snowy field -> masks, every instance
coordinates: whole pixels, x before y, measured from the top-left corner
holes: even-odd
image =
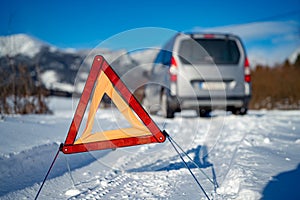
[[[161,129],[165,129],[211,179],[216,181],[219,187],[215,190],[213,185],[189,160],[188,163],[211,199],[300,199],[299,185],[300,175],[300,111],[251,111],[245,116],[237,116],[221,111],[213,112],[211,118],[198,118],[191,110],[178,115],[173,119],[167,119],[157,116],[152,116]],[[47,181],[44,186],[39,199],[176,199],[205,199],[204,195],[195,182],[168,141],[162,144],[155,144],[92,152],[69,155],[60,154]],[[76,105],[71,99],[59,98],[50,98],[49,103],[54,111],[54,115],[47,115],[5,116],[0,119],[0,199],[30,199],[34,198],[56,152],[60,143],[64,142]],[[108,129],[126,126],[126,122],[114,107],[98,110],[96,128]]]

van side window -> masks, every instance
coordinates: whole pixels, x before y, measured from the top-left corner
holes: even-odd
[[[171,61],[172,52],[165,50],[164,51],[163,63],[162,61],[163,65],[165,65],[169,66]]]
[[[160,51],[157,56],[154,62],[156,63],[154,64],[157,64],[170,65],[171,55],[172,57],[172,52],[168,51],[163,49],[163,50]]]
[[[163,58],[164,50],[163,50],[159,51],[159,52],[154,62],[156,64],[162,63]]]

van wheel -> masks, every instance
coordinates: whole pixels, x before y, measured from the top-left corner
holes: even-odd
[[[248,109],[246,107],[242,107],[240,108],[234,108],[232,111],[233,114],[236,115],[243,115],[247,114]]]
[[[206,109],[200,108],[200,109],[196,111],[198,116],[203,117],[209,117],[210,115],[211,110],[210,109]]]
[[[174,118],[175,111],[169,107],[168,97],[165,91],[162,94],[161,98],[162,114],[165,118]]]

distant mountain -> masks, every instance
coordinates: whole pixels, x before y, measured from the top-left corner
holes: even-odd
[[[15,35],[0,37],[0,64],[1,70],[12,71],[16,70],[20,66],[24,66],[29,71],[31,75],[33,80],[38,81],[36,80],[41,79],[44,86],[48,89],[64,90],[68,87],[68,92],[72,92],[72,81],[73,83],[77,72],[80,65],[83,60],[84,56],[76,53],[70,53],[59,49],[55,47],[24,34]],[[49,74],[50,70],[55,77],[55,78],[48,79],[44,74]],[[57,82],[65,85],[61,88],[55,88]]]
[[[25,34],[15,34],[17,35],[4,36],[0,37],[0,68],[3,70],[12,70],[12,66],[26,66],[31,73],[33,80],[41,80],[43,84],[48,90],[61,91],[72,93],[74,92],[81,93],[91,65],[95,55],[103,55],[112,66],[123,79],[133,90],[146,81],[142,76],[144,70],[149,70],[149,66],[157,53],[157,49],[153,49],[136,52],[128,52],[125,50],[112,51],[105,49],[87,49],[83,50],[65,49],[61,49],[32,37]]]
[[[12,57],[18,55],[23,55],[32,58],[38,53],[39,53],[42,47],[47,46],[44,42],[38,40],[25,34],[15,34],[17,35],[13,35],[0,37],[0,57],[4,56],[8,56]]]

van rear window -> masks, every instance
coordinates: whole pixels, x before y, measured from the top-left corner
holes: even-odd
[[[224,39],[187,39],[180,42],[179,52],[179,56],[182,63],[187,64],[238,64],[240,58],[240,54],[238,46],[234,40]]]

